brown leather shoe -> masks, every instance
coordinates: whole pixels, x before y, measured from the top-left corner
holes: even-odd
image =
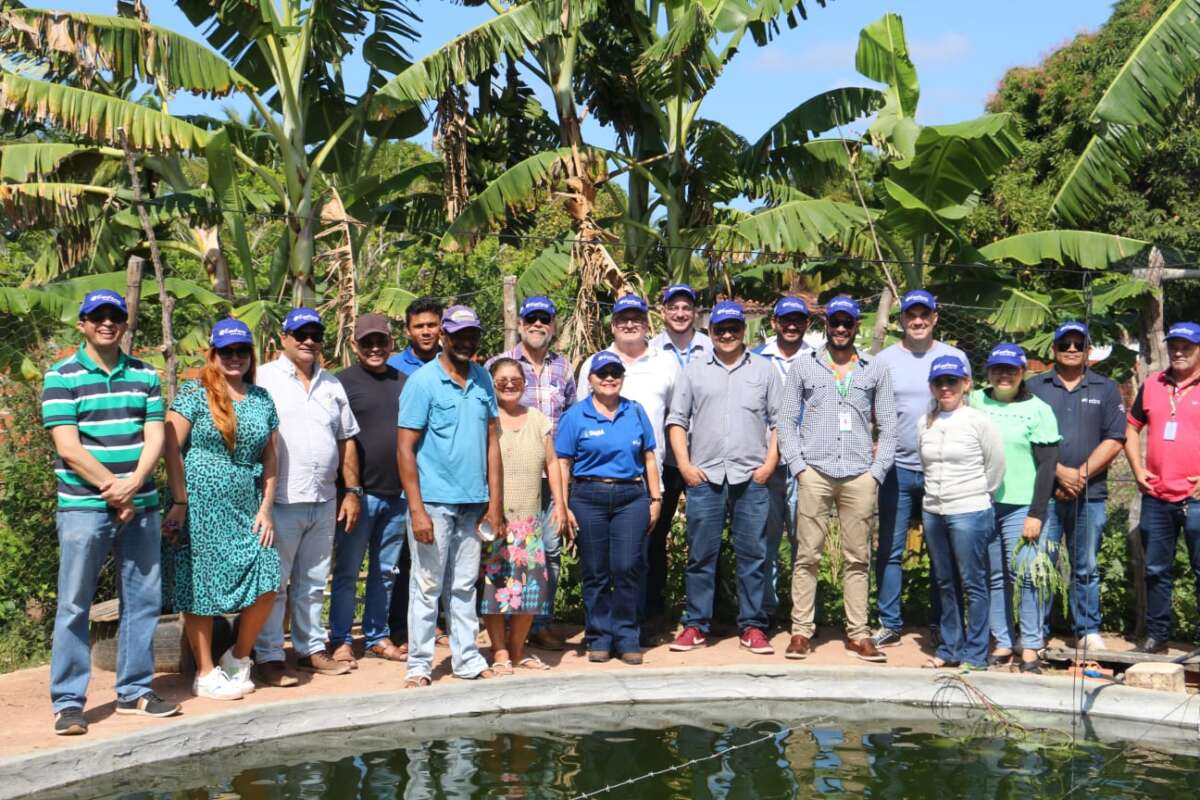
[[[872,640],[868,637],[858,639],[848,639],[845,644],[846,651],[851,653],[861,660],[872,662],[886,662],[887,656],[880,652]]]
[[[811,652],[811,647],[809,637],[797,634],[791,636],[789,644],[785,652],[785,658],[790,659],[805,659]]]
[[[299,658],[297,662],[297,670],[332,676],[346,674],[352,671],[348,663],[334,660],[323,652],[319,651],[308,656]]]
[[[270,661],[256,665],[257,677],[266,685],[278,687],[293,687],[299,684],[298,679],[292,670],[282,661]]]
[[[348,664],[351,669],[358,669],[358,664],[353,651],[352,645],[348,643],[343,643],[334,650],[330,657],[335,661],[342,662]]]
[[[564,650],[565,644],[563,639],[559,637],[548,627],[544,627],[538,631],[530,634],[528,641],[529,645],[544,650],[556,652]]]
[[[622,662],[628,665],[641,665],[643,662],[643,654],[640,652],[630,652],[621,654],[620,659]]]

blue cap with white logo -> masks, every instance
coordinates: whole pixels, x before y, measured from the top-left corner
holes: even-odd
[[[324,324],[316,311],[307,307],[300,307],[289,311],[285,318],[283,326],[283,330],[290,333],[300,329],[306,325],[316,325],[324,330]]]
[[[935,358],[930,367],[929,380],[931,382],[940,377],[948,377],[967,378],[969,374],[966,366],[961,359],[952,355],[944,355]]]
[[[625,371],[625,367],[620,357],[615,353],[609,350],[603,350],[594,354],[590,363],[589,374],[594,374],[606,367],[617,366],[623,374]]]
[[[1179,338],[1196,344],[1200,344],[1200,326],[1193,322],[1180,322],[1172,325],[1165,335],[1165,339]]]
[[[218,322],[214,327],[210,336],[210,342],[216,349],[236,344],[253,344],[252,334],[247,324],[232,318],[228,318]]]
[[[831,299],[825,306],[825,314],[826,318],[830,318],[836,313],[844,313],[856,320],[860,319],[861,313],[860,308],[858,303],[848,296],[844,295],[840,295]]]
[[[745,319],[743,308],[740,304],[734,301],[726,300],[716,303],[710,315],[709,322],[710,327],[724,322],[733,321],[744,323]]]
[[[79,316],[87,315],[104,306],[112,306],[127,315],[128,311],[125,299],[117,292],[110,290],[96,290],[86,294],[80,306]]]
[[[1077,321],[1068,321],[1058,326],[1055,331],[1053,341],[1057,342],[1066,335],[1072,333],[1076,333],[1082,336],[1086,340],[1088,337],[1088,328],[1084,323]]]
[[[537,312],[542,312],[547,314],[552,318],[556,316],[557,312],[556,306],[550,298],[546,296],[533,296],[524,300],[519,311],[519,316],[523,319],[530,314]]]
[[[666,305],[676,294],[683,294],[690,298],[694,304],[697,300],[697,295],[691,286],[684,283],[670,285],[664,289],[662,295],[662,302]]]
[[[986,363],[987,368],[1000,365],[1004,365],[1023,368],[1027,365],[1026,355],[1022,347],[1014,343],[1000,343],[993,347],[988,356]]]
[[[937,305],[934,296],[929,292],[923,289],[919,289],[907,292],[902,298],[901,303],[901,311],[903,312],[916,305],[923,305],[932,311],[937,309]]]
[[[615,301],[613,308],[613,315],[630,310],[635,310],[644,313],[648,313],[648,305],[642,297],[634,294],[626,294]]]
[[[805,302],[802,298],[791,296],[786,296],[779,299],[775,305],[773,311],[773,316],[778,318],[792,314],[801,314],[807,317],[811,315]]]

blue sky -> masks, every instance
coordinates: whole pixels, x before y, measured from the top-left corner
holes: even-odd
[[[838,86],[864,83],[852,65],[859,29],[889,10],[902,15],[922,88],[918,119],[925,124],[960,121],[979,115],[1004,72],[1012,66],[1032,65],[1080,32],[1096,29],[1110,15],[1111,0],[1009,0],[1000,3],[969,0],[831,0],[825,9],[808,0],[809,18],[793,30],[785,30],[768,47],[758,48],[748,39],[705,102],[701,115],[721,121],[752,140],[785,112],[816,93]],[[423,0],[410,3],[423,20],[418,26],[423,38],[408,49],[417,58],[493,15],[487,8],[466,8],[444,0]],[[201,39],[201,35],[168,0],[150,0],[151,20],[157,24]],[[92,0],[47,0],[43,6],[110,14],[113,4]],[[171,105],[175,112],[219,111],[219,103],[181,97]],[[600,145],[612,144],[611,133],[589,123],[584,136]],[[428,131],[417,138],[428,145]]]

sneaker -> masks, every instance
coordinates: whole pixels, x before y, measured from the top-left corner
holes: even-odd
[[[755,654],[773,655],[775,651],[761,629],[750,627],[743,631],[739,641],[741,648],[746,649]]]
[[[1077,647],[1085,651],[1091,652],[1107,650],[1108,646],[1101,634],[1097,633],[1091,633],[1086,635],[1077,641]]]
[[[88,724],[83,714],[82,708],[76,707],[69,707],[55,714],[55,722],[54,731],[56,735],[82,735],[88,732]]]
[[[872,634],[871,639],[876,648],[894,647],[901,644],[901,636],[900,632],[885,626],[881,626]]]
[[[704,635],[698,628],[689,626],[682,631],[669,646],[670,651],[685,652],[706,645],[706,639]]]
[[[165,701],[151,690],[132,701],[118,701],[116,705],[116,713],[123,714],[147,716],[160,718],[174,716],[180,712],[180,705]]]
[[[1158,640],[1152,637],[1148,637],[1132,651],[1135,653],[1142,654],[1167,654],[1169,647],[1167,641],[1163,640]]]
[[[216,667],[204,676],[198,676],[193,680],[192,693],[198,697],[226,701],[238,700],[244,697],[240,687],[233,683],[221,667]]]
[[[233,654],[233,649],[231,646],[221,657],[219,661],[219,667],[225,672],[231,683],[239,687],[243,694],[252,694],[256,688],[251,676],[253,663],[250,657],[236,658]]]

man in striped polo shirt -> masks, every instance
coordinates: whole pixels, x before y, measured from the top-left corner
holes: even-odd
[[[120,583],[121,614],[118,644],[117,713],[164,717],[178,713],[179,707],[160,698],[150,689],[154,670],[153,637],[161,606],[159,497],[151,475],[162,453],[165,409],[155,369],[121,351],[120,342],[128,326],[125,300],[116,292],[101,290],[88,293],[80,306],[78,328],[85,342],[75,353],[53,365],[43,378],[42,424],[50,430],[57,455],[55,470],[58,480],[57,530],[60,547],[57,609],[52,648],[51,692],[56,735],[86,734],[88,724],[83,714],[90,671],[89,612],[101,569],[110,551],[115,551]]]

